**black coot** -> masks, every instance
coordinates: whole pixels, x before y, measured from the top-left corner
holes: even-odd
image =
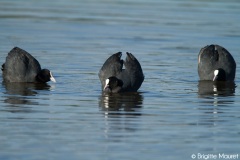
[[[121,60],[122,53],[118,52],[109,57],[103,65],[99,72],[99,76],[102,86],[102,90],[105,92],[117,93],[120,92],[136,92],[140,87],[144,79],[144,77],[142,69],[140,64],[136,58],[130,53],[126,52],[127,56],[125,61]],[[125,69],[123,69],[123,68],[123,63],[125,67]]]
[[[39,63],[34,57],[24,50],[20,48],[16,47],[14,47],[8,54],[6,58],[6,62],[2,65],[3,77],[3,81],[6,82],[28,82],[41,83],[45,83],[51,80],[51,81],[56,82],[56,81],[52,75],[52,73],[47,69],[41,69],[41,67]]]
[[[202,80],[221,81],[234,81],[235,77],[236,68],[236,64],[234,59],[232,56],[226,49],[221,46],[217,45],[208,45],[201,49],[199,54],[198,57],[198,73],[201,81]]]

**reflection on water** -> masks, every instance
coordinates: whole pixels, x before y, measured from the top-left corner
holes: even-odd
[[[199,81],[198,88],[198,93],[200,97],[211,96],[211,95],[218,96],[230,96],[234,95],[236,86],[234,82],[221,82],[205,81]]]
[[[213,105],[214,106],[222,105],[226,104],[233,103],[233,99],[231,98],[224,98],[222,97],[234,96],[236,86],[234,82],[221,82],[203,81],[199,81],[198,88],[198,93],[200,98],[204,98],[209,100],[205,101],[202,101],[202,103],[208,103]]]
[[[102,93],[102,94],[99,99],[99,106],[102,111],[102,113],[104,116],[104,134],[106,139],[113,141],[120,141],[120,137],[124,137],[124,133],[129,132],[135,132],[138,128],[138,117],[142,115],[140,111],[142,107],[143,99],[142,93],[136,92],[131,93],[108,94]]]
[[[234,96],[236,86],[234,82],[223,82],[203,81],[199,81],[198,88],[198,93],[200,98],[206,99],[200,102],[204,105],[201,105],[197,108],[202,111],[203,111],[203,115],[199,116],[200,119],[198,124],[205,125],[216,126],[219,122],[223,122],[227,120],[222,117],[223,113],[228,113],[229,108],[229,104],[233,104],[234,102],[234,98],[230,98],[231,97],[229,96]],[[225,97],[229,97],[229,98],[223,98]]]
[[[2,85],[5,87],[6,91],[6,99],[3,101],[6,103],[14,105],[21,104],[37,104],[37,102],[32,102],[28,96],[33,96],[37,95],[37,90],[49,90],[50,88],[51,87],[47,84],[28,83],[7,83],[3,82]]]
[[[133,93],[129,93],[111,94],[107,94],[103,93],[100,97],[99,107],[104,111],[106,112],[111,111],[121,111],[121,110],[129,112],[134,111],[142,107],[143,97],[140,92],[135,92]]]

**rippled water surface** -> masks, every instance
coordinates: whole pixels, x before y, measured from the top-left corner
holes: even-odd
[[[154,0],[145,1],[139,0],[122,1],[94,0],[79,0],[61,1],[1,0],[0,5],[0,63],[3,63],[8,52],[15,46],[21,47],[38,59],[43,68],[50,68],[58,83],[49,83],[45,85],[23,84],[0,84],[0,160],[11,160],[74,159],[102,160],[125,159],[137,160],[156,159],[174,160],[179,159],[192,159],[193,154],[240,154],[240,93],[239,89],[240,33],[240,1],[234,0],[223,1],[181,0],[158,1]],[[112,54],[119,51],[133,53],[141,63],[145,76],[142,86],[137,93],[125,93],[114,95],[102,95],[98,72],[105,60]],[[203,83],[198,82],[197,65],[197,56],[201,47],[210,44],[218,44],[224,46],[235,58],[237,65],[237,70],[235,84],[223,84],[216,86],[209,82]]]

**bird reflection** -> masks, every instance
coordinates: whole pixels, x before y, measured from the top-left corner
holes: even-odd
[[[102,111],[104,118],[105,125],[104,134],[106,139],[114,141],[118,141],[122,138],[124,134],[129,133],[135,132],[136,131],[138,127],[138,123],[136,123],[138,118],[138,117],[142,115],[140,111],[142,106],[143,101],[143,97],[141,93],[137,92],[132,92],[134,93],[119,93],[115,94],[103,93],[99,98],[99,106]]]
[[[226,112],[227,112],[226,108],[224,107],[227,107],[234,102],[234,98],[232,98],[234,95],[236,86],[234,82],[216,82],[218,83],[211,81],[199,81],[198,88],[198,93],[199,97],[205,99],[200,101],[203,105],[199,105],[198,109],[204,113],[200,118],[198,124],[207,125],[217,125],[218,122],[221,122],[225,120],[221,115]]]
[[[222,82],[204,81],[199,81],[198,88],[198,93],[200,98],[204,98],[209,100],[208,101],[204,101],[204,103],[209,103],[215,105],[213,106],[217,106],[220,104],[231,103],[232,100],[228,98],[220,98],[223,97],[233,96],[234,95],[236,86],[234,82]]]
[[[8,103],[13,105],[22,104],[33,104],[37,103],[31,102],[30,98],[25,96],[33,96],[37,95],[37,91],[35,90],[47,90],[51,87],[50,86],[46,84],[30,83],[10,83],[4,82],[1,84],[5,87],[6,91],[5,93],[6,95],[5,103]]]
[[[110,111],[121,111],[132,112],[136,111],[141,108],[143,100],[143,96],[138,92],[131,92],[127,93],[121,93],[115,94],[103,93],[100,97],[99,106],[102,110],[107,112]],[[124,113],[116,112],[111,113],[114,114],[124,114]],[[129,114],[130,113],[125,113],[127,114]]]
[[[200,97],[211,96],[211,95],[218,96],[230,96],[234,95],[236,86],[234,82],[221,82],[205,81],[199,81],[198,88],[198,93]]]

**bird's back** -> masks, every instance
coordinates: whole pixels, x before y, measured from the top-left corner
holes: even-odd
[[[137,59],[130,53],[127,52],[127,56],[125,61],[121,60],[121,56],[122,54],[123,53],[119,52],[115,54],[114,54],[107,59],[103,65],[99,72],[99,77],[102,84],[102,88],[104,88],[106,81],[109,77],[113,77],[113,76],[122,81],[123,85],[122,84],[120,92],[133,92],[137,91],[140,87],[144,79],[144,77],[141,66]],[[123,68],[123,63],[125,67],[125,69],[123,69]]]
[[[235,76],[236,65],[235,61],[230,53],[224,48],[218,45],[212,45],[202,48],[201,50],[198,57],[198,71],[200,79],[201,80],[211,80],[213,79],[214,71],[220,68],[224,70],[226,75],[226,80],[234,80]]]
[[[122,62],[121,57],[122,53],[121,52],[117,52],[119,53],[116,53],[109,57],[105,62],[99,72],[99,74],[98,74],[102,85],[102,89],[105,85],[105,80],[110,77],[119,75],[122,71],[123,61]]]
[[[11,82],[34,82],[36,76],[41,69],[41,67],[38,61],[26,51],[21,49],[17,47],[15,47],[9,52],[7,58],[6,56],[6,61],[4,65],[3,66],[3,77],[4,81]]]
[[[123,89],[125,89],[129,91],[137,91],[140,87],[142,83],[144,80],[144,75],[141,66],[139,62],[132,54],[127,52],[127,56],[125,62],[124,61],[125,69],[122,76],[123,80],[123,82],[125,81],[126,86],[123,86]]]

